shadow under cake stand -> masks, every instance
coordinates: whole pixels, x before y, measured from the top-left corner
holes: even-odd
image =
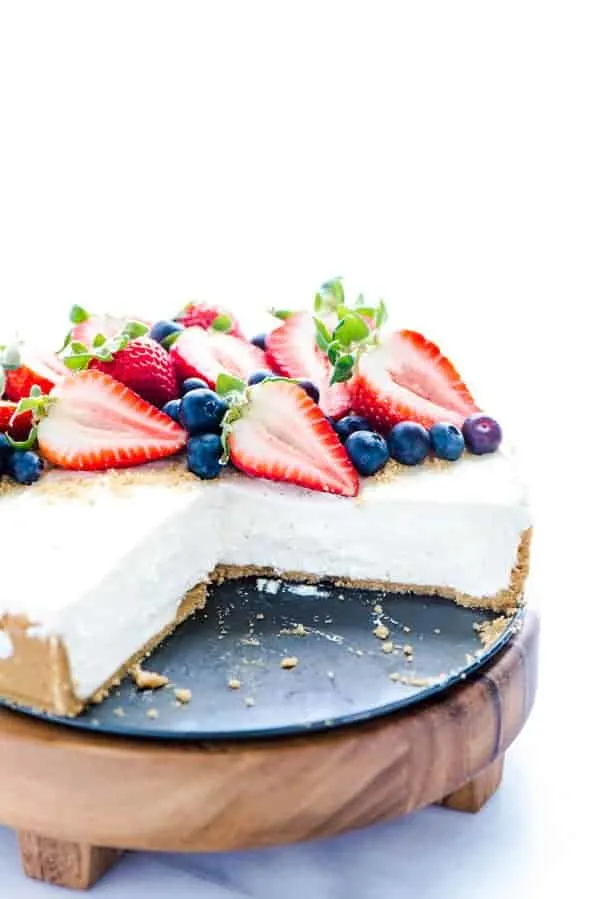
[[[239,850],[323,838],[393,818],[436,803],[465,812],[478,812],[501,783],[504,753],[519,734],[532,708],[536,691],[539,620],[535,612],[527,610],[520,629],[507,646],[469,680],[407,710],[366,722],[311,735],[247,741],[179,742],[124,739],[61,727],[9,711],[0,710],[0,820],[17,831],[24,870],[31,877],[72,888],[89,888],[127,850],[194,852]]]

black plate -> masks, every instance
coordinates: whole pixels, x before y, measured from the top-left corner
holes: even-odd
[[[387,714],[424,700],[472,674],[505,645],[514,631],[518,616],[484,652],[474,624],[495,618],[494,613],[465,609],[440,598],[414,595],[402,596],[322,585],[317,587],[251,578],[214,588],[206,611],[187,620],[153,655],[144,667],[167,676],[174,687],[191,689],[193,697],[188,705],[177,704],[172,686],[152,691],[138,691],[129,678],[101,704],[91,706],[77,719],[29,713],[74,728],[131,737],[196,740],[260,737],[322,730]],[[380,622],[391,631],[387,640],[378,639],[372,632]],[[284,671],[279,664],[286,657],[297,657],[297,667]],[[307,633],[300,637],[289,632],[301,624]],[[382,645],[393,642],[393,652],[385,653]],[[236,690],[228,684],[236,680],[242,685]],[[414,650],[409,656],[403,649],[406,645]]]

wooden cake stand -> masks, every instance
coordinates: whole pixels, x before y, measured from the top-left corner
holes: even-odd
[[[522,628],[506,648],[471,680],[401,713],[320,734],[243,742],[184,743],[123,739],[71,730],[7,711],[0,711],[0,820],[18,832],[24,871],[31,877],[73,888],[89,888],[115,861],[124,849],[176,851],[236,850],[322,838],[399,816],[436,802],[468,813],[478,811],[500,785],[504,754],[523,727],[533,704],[536,688],[539,621],[535,612],[527,611]]]

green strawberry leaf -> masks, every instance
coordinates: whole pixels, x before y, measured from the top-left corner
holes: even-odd
[[[381,299],[376,310],[375,316],[375,320],[376,328],[380,329],[388,318],[388,314],[387,309],[385,302]]]
[[[122,329],[121,334],[126,337],[128,342],[144,335],[149,331],[149,326],[141,322],[132,320],[127,322]]]
[[[287,320],[290,317],[295,314],[293,310],[277,309],[272,307],[269,311],[270,315],[283,321]]]
[[[94,337],[93,344],[93,348],[97,348],[103,345],[106,341],[106,337],[100,333],[99,333]]]
[[[354,312],[345,309],[341,320],[335,328],[333,333],[334,339],[339,341],[344,347],[348,347],[369,337],[370,333],[370,329],[362,317]]]

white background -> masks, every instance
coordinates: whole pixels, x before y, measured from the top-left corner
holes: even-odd
[[[600,233],[599,28],[595,2],[308,2],[12,2],[0,0],[0,336],[7,340],[18,330],[54,345],[63,335],[70,305],[169,316],[191,297],[212,298],[241,310],[245,321],[264,323],[260,309],[306,303],[321,280],[340,273],[370,297],[385,296],[397,321],[438,340],[462,371],[481,404],[498,417],[518,444],[531,489],[537,528],[530,596],[545,610],[541,694],[534,717],[510,756],[503,790],[482,816],[471,819],[433,809],[394,825],[316,848],[303,847],[233,859],[130,859],[104,882],[97,894],[113,897],[197,895],[197,875],[206,880],[203,896],[374,897],[386,894],[429,897],[526,896],[581,880],[580,896],[597,894],[585,881],[596,868],[590,828],[597,830],[597,755],[589,732],[598,704],[586,676],[593,672],[599,614],[596,576],[600,381],[597,371],[598,250]],[[0,897],[55,895],[21,881],[10,837],[0,829]]]

